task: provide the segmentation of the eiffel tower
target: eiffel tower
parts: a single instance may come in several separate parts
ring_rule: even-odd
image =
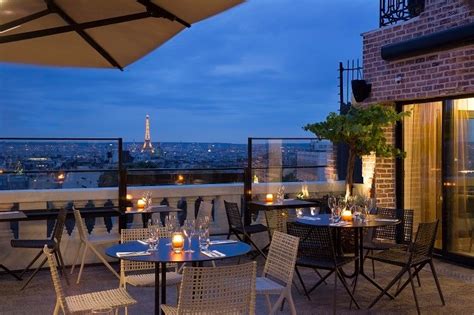
[[[151,141],[150,130],[150,126],[149,115],[146,115],[145,124],[145,136],[144,143],[141,150],[142,154],[144,152],[155,153],[155,149],[154,149]]]

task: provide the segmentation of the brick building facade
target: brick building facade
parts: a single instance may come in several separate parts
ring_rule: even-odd
[[[363,34],[363,54],[364,78],[372,87],[372,93],[362,104],[369,104],[385,102],[399,102],[436,99],[448,96],[467,95],[474,95],[474,44],[436,50],[406,58],[388,61],[383,59],[381,55],[381,50],[383,46],[421,37],[438,32],[469,24],[474,22],[474,1],[468,0],[426,0],[424,10],[419,16],[371,31]],[[390,158],[378,158],[376,168],[376,195],[380,206],[394,207],[396,205],[395,160]],[[389,129],[386,133],[391,142],[395,141],[394,129]]]

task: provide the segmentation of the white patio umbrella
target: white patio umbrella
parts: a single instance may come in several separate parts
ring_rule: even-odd
[[[160,46],[178,33],[192,24],[217,14],[243,2],[243,0],[0,0],[0,61],[5,62],[59,66],[110,68],[122,69]]]

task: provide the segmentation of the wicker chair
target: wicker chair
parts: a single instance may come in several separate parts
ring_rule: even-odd
[[[297,314],[291,292],[293,278],[298,249],[299,238],[290,235],[275,231],[270,246],[268,255],[265,264],[262,277],[256,278],[256,290],[257,294],[265,295],[270,314],[275,314],[279,306],[283,303],[284,299],[288,300],[292,315]],[[277,301],[272,307],[269,295],[278,295]]]
[[[276,230],[283,233],[287,233],[287,222],[292,221],[297,217],[287,209],[279,209],[275,210],[271,210],[265,211],[265,216],[267,224],[271,237]]]
[[[418,229],[414,242],[412,243],[407,251],[396,249],[391,249],[371,255],[370,258],[384,263],[402,267],[401,271],[394,278],[372,303],[369,308],[373,307],[388,290],[408,272],[409,279],[398,289],[395,295],[396,296],[410,283],[412,287],[413,294],[418,312],[420,315],[420,310],[413,279],[423,268],[427,264],[429,264],[435,281],[442,304],[445,305],[444,299],[432,259],[433,250],[437,232],[438,223],[439,221],[428,223],[420,223]],[[414,272],[411,271],[413,267]]]
[[[35,240],[20,239],[11,241],[11,246],[15,248],[22,248],[39,249],[39,252],[22,272],[20,275],[20,279],[24,275],[37,260],[42,256],[43,252],[42,248],[46,245],[51,249],[59,266],[61,267],[61,272],[64,276],[68,285],[69,285],[69,281],[65,269],[65,265],[62,256],[60,248],[61,240],[63,235],[67,213],[67,209],[63,208],[59,211],[53,231],[49,239]],[[21,290],[25,288],[44,265],[48,259],[44,258],[43,260],[22,287]]]
[[[128,283],[133,286],[148,287],[155,287],[155,264],[151,262],[143,262],[124,260],[120,260],[120,287],[125,288]],[[154,228],[157,230],[159,238],[170,237],[170,232],[166,228],[153,226],[149,228],[128,229],[122,229],[121,234],[121,243],[139,240],[146,240],[149,236],[150,228]],[[166,274],[167,285],[177,285],[181,282],[182,276],[175,271],[171,271]],[[170,267],[176,269],[176,265],[170,265]]]
[[[397,248],[395,247],[406,248],[412,241],[413,229],[414,211],[410,209],[377,208],[377,214],[388,218],[399,219],[403,222],[396,226],[392,225],[388,226],[378,227],[369,231],[363,245],[367,252],[367,253],[364,259],[375,250],[387,250],[391,248]],[[373,277],[375,278],[375,264],[373,259],[372,264]]]
[[[57,298],[53,314],[59,314],[60,310],[65,314],[80,314],[89,313],[95,309],[101,309],[110,308],[115,309],[130,306],[137,303],[126,291],[124,288],[115,289],[95,292],[72,296],[65,296],[60,279],[59,280],[57,269],[52,257],[52,251],[45,244],[43,250],[49,265],[52,279]]]
[[[251,238],[251,234],[261,233],[263,232],[268,233],[268,229],[265,225],[261,224],[256,224],[244,226],[237,203],[235,203],[224,201],[228,221],[229,229],[227,237],[228,240],[233,233],[240,241],[247,241],[251,243],[255,248],[259,254],[266,258],[266,256],[263,251],[270,245],[265,246],[263,250],[256,245]],[[239,236],[243,234],[243,238]]]
[[[119,275],[114,269],[107,261],[105,257],[96,249],[95,245],[102,244],[113,243],[118,242],[118,239],[110,237],[97,237],[89,236],[87,230],[86,226],[82,218],[79,210],[73,208],[74,215],[76,224],[80,239],[80,244],[74,260],[74,262],[71,268],[71,275],[73,272],[76,264],[80,255],[81,249],[83,249],[81,263],[79,272],[76,283],[79,284],[83,270],[88,249],[90,249],[115,276],[120,279]]]
[[[183,280],[180,288],[179,301],[177,307],[166,305],[162,305],[161,307],[165,314],[204,314],[209,315],[216,314],[255,314],[256,286],[256,261],[244,264],[218,267],[214,268],[202,267],[185,267],[183,273]]]
[[[332,274],[335,273],[334,283],[333,310],[336,313],[336,293],[337,279],[339,278],[347,292],[357,308],[360,308],[351,291],[345,279],[342,274],[341,269],[343,266],[354,261],[358,257],[350,256],[343,256],[338,254],[334,245],[332,231],[330,227],[318,227],[306,225],[298,223],[288,223],[287,228],[289,234],[300,238],[298,256],[295,269],[306,295],[309,300],[309,294]],[[305,267],[315,269],[329,270],[329,272],[325,275],[309,290],[307,290],[297,267]],[[357,283],[357,277],[354,282]],[[353,291],[356,290],[354,286]]]

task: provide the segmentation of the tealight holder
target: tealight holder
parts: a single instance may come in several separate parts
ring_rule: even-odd
[[[173,252],[177,254],[182,252],[184,247],[184,235],[180,232],[173,232],[172,235],[171,244]]]

